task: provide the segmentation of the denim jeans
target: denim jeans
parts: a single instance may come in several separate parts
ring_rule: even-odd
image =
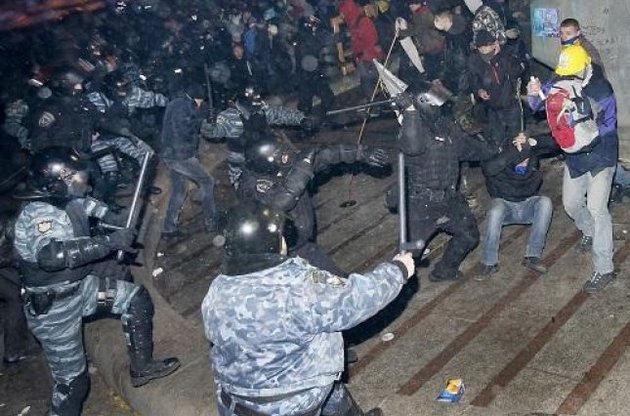
[[[553,208],[551,200],[545,196],[533,196],[523,201],[517,202],[508,201],[497,197],[491,201],[491,207],[487,214],[486,233],[485,231],[482,263],[490,266],[498,263],[498,253],[501,233],[503,225],[520,224],[531,224],[532,226],[526,250],[525,257],[541,257],[552,215]]]
[[[193,157],[185,160],[163,160],[170,170],[171,184],[171,193],[166,213],[163,229],[164,232],[175,232],[177,229],[177,222],[180,210],[185,200],[187,192],[187,181],[192,181],[200,188],[204,218],[204,224],[208,227],[213,226],[215,215],[214,186],[214,178],[206,172],[204,168],[196,157]]]
[[[614,271],[613,260],[613,234],[612,219],[608,209],[608,203],[611,186],[615,170],[614,166],[605,168],[594,176],[589,172],[575,178],[570,177],[568,169],[565,165],[563,184],[563,204],[566,212],[574,221],[577,227],[586,236],[593,238],[593,261],[594,271],[603,274]]]
[[[630,171],[625,169],[622,165],[618,163],[616,167],[616,168],[614,176],[614,183],[623,187],[624,188],[630,188]]]

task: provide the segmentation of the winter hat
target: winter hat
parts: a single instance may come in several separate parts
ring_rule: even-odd
[[[188,96],[194,99],[204,99],[205,97],[205,93],[204,89],[202,85],[198,83],[193,83],[188,86],[185,91]]]

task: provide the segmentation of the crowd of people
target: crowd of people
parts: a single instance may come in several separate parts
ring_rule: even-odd
[[[177,358],[154,360],[152,334],[153,303],[147,289],[133,283],[122,257],[132,251],[136,230],[125,223],[127,213],[115,191],[156,154],[170,176],[169,199],[162,228],[162,239],[186,239],[177,222],[191,180],[199,187],[205,230],[225,236],[223,273],[214,280],[202,306],[206,335],[210,340],[218,406],[221,415],[380,415],[380,408],[363,413],[339,379],[345,365],[342,332],[368,319],[394,299],[414,272],[425,245],[439,231],[452,237],[428,278],[435,283],[461,279],[460,265],[479,242],[480,234],[464,184],[468,163],[479,163],[492,199],[483,236],[483,253],[476,280],[484,280],[499,272],[499,244],[502,226],[515,223],[532,225],[522,265],[544,275],[543,252],[554,206],[548,197],[541,194],[540,158],[564,155],[563,206],[583,235],[578,248],[593,255],[593,271],[583,289],[596,294],[615,278],[609,198],[615,175],[622,200],[625,169],[617,165],[616,99],[594,48],[581,33],[578,21],[570,18],[562,21],[559,64],[547,83],[529,77],[530,55],[507,0],[290,0],[286,2],[193,1],[182,4],[119,2],[97,13],[68,15],[63,21],[1,34],[2,51],[17,58],[2,60],[2,141],[31,156],[29,176],[13,193],[21,205],[2,219],[3,249],[16,255],[3,265],[0,291],[15,319],[5,319],[4,363],[16,363],[28,356],[26,325],[42,345],[54,379],[51,415],[79,415],[89,386],[82,337],[82,319],[97,314],[120,315],[130,357],[130,378],[136,387],[170,374],[180,366]],[[389,91],[402,118],[397,144],[404,157],[406,199],[398,197],[399,188],[389,190],[385,202],[392,211],[407,212],[408,236],[415,246],[363,275],[343,272],[316,242],[315,210],[307,186],[320,171],[341,164],[360,164],[378,170],[391,164],[387,150],[360,144],[338,144],[299,151],[271,126],[289,126],[311,134],[324,124],[325,111],[343,103],[331,90],[333,79],[357,71],[360,104],[374,100],[380,75],[373,60],[388,64],[394,54],[398,63],[397,76],[407,91]],[[215,180],[200,161],[200,140],[226,141],[228,175],[240,204],[226,211],[214,192]],[[529,137],[522,94],[533,112],[546,108],[551,134]],[[562,123],[551,105],[562,93],[563,113],[571,113],[573,123]],[[263,99],[270,94],[297,99],[297,105],[270,105]],[[92,217],[110,225],[111,232],[93,226]],[[162,189],[148,185],[144,191],[160,194]]]

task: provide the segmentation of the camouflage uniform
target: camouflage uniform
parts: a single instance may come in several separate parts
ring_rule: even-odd
[[[241,406],[263,414],[286,415],[318,414],[323,405],[323,414],[333,414],[346,389],[338,382],[344,367],[342,331],[353,327],[374,315],[397,296],[406,280],[405,274],[396,263],[384,263],[365,275],[351,274],[347,280],[314,267],[297,256],[265,270],[241,275],[219,275],[213,282],[202,304],[202,312],[206,336],[212,342],[211,359],[213,364],[219,411],[222,416],[238,414],[233,407]]]
[[[5,120],[3,126],[3,130],[9,135],[16,138],[23,149],[30,150],[31,145],[29,137],[29,131],[24,125],[24,120],[29,112],[29,106],[26,101],[19,99],[9,104],[5,110]]]
[[[228,154],[227,158],[229,166],[229,173],[230,181],[234,186],[237,182],[242,172],[242,166],[245,162],[243,136],[244,130],[243,115],[239,109],[235,107],[230,107],[218,114],[215,123],[202,123],[201,132],[202,136],[209,139],[226,138],[228,146]],[[277,125],[298,126],[306,116],[301,111],[281,106],[271,106],[264,104],[262,110],[269,125]]]
[[[131,301],[141,288],[131,283],[113,278],[98,277],[92,274],[90,268],[81,269],[87,274],[82,278],[64,281],[48,285],[32,286],[29,282],[29,271],[36,267],[39,251],[53,240],[64,241],[80,238],[88,238],[89,229],[88,216],[102,217],[106,212],[106,207],[98,201],[88,198],[72,200],[64,210],[44,202],[29,202],[21,211],[15,225],[15,249],[21,260],[25,291],[27,296],[48,291],[56,295],[48,312],[36,315],[32,303],[27,301],[24,306],[29,328],[41,344],[46,355],[54,383],[52,398],[53,416],[71,414],[61,409],[73,384],[84,384],[87,393],[86,360],[82,336],[82,318],[102,311],[120,316],[124,326],[128,318],[127,312]]]
[[[97,153],[109,147],[135,160],[141,166],[145,153],[154,154],[153,149],[145,142],[139,138],[113,134],[107,134],[93,139],[91,145],[91,152]],[[118,179],[119,167],[117,159],[113,151],[97,158],[97,162],[102,176],[102,181],[98,183],[95,189],[95,195],[108,202],[113,202],[113,192]],[[130,114],[136,108],[150,108],[157,105],[164,106],[167,99],[162,95],[144,91],[134,86],[133,92],[139,89],[141,93],[127,97],[122,103]],[[98,110],[101,114],[105,114],[114,102],[101,92],[94,91],[87,94],[87,98]]]

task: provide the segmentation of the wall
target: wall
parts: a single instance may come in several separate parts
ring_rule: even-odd
[[[533,22],[535,8],[556,8],[560,9],[559,20],[569,17],[576,18],[580,23],[583,33],[594,45],[598,50],[602,58],[608,77],[612,84],[616,94],[618,103],[618,113],[620,132],[620,157],[630,161],[630,0],[531,0],[531,21]],[[558,38],[537,36],[532,29],[532,50],[534,57],[549,66],[555,67],[560,47]]]

